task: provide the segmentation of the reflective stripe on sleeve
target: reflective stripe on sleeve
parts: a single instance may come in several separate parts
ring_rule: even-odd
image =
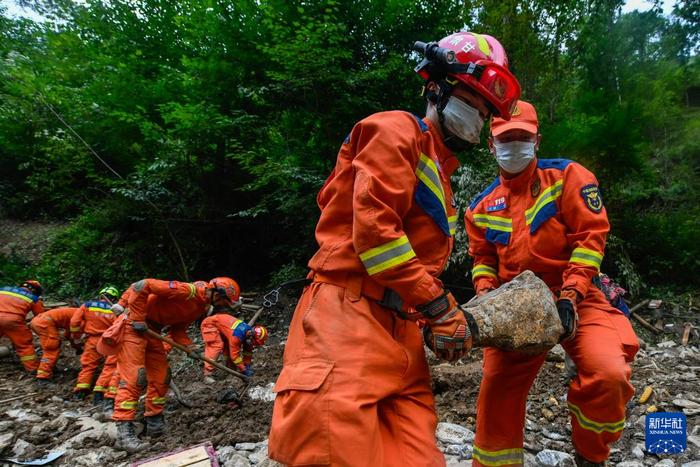
[[[472,278],[474,279],[481,276],[485,276],[497,278],[497,273],[496,269],[490,266],[483,264],[477,265],[472,268]]]
[[[473,214],[474,221],[477,226],[484,228],[488,228],[504,232],[512,232],[512,220],[508,218],[485,214]]]
[[[368,250],[360,254],[359,256],[369,275],[373,275],[381,272],[410,260],[416,256],[407,237],[404,236]]]
[[[0,291],[0,295],[5,295],[13,297],[18,298],[29,303],[32,303],[33,301],[32,299],[24,295],[5,290],[1,290],[3,291]]]
[[[603,258],[602,254],[596,251],[584,248],[579,247],[574,249],[571,255],[569,262],[574,263],[581,264],[594,267],[598,271],[600,270],[600,266]]]
[[[450,233],[453,237],[456,231],[458,215],[448,216],[448,222]]]

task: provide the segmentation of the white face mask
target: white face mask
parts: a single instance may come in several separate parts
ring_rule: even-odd
[[[473,144],[478,144],[480,140],[480,134],[484,124],[484,121],[480,115],[478,110],[472,107],[460,99],[455,97],[450,97],[442,112],[444,119],[444,125],[452,134],[460,139]]]
[[[503,143],[494,140],[493,144],[496,155],[496,159],[499,166],[505,171],[512,174],[516,174],[521,172],[528,166],[535,156],[535,142],[531,141],[515,141]]]

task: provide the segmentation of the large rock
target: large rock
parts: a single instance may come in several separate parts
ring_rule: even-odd
[[[538,453],[536,457],[537,466],[550,467],[574,467],[575,463],[573,458],[569,453],[546,449]]]
[[[19,422],[30,423],[34,423],[39,422],[42,420],[40,416],[29,412],[23,409],[12,409],[14,410],[9,410],[5,412],[9,417],[14,419]]]
[[[473,315],[479,336],[475,336],[474,345],[481,346],[493,346],[504,350],[535,354],[549,350],[557,344],[564,330],[559,319],[553,295],[545,283],[530,271],[525,271],[511,281],[492,291],[462,306],[464,310]]]
[[[25,441],[21,439],[17,439],[12,449],[12,453],[13,457],[18,458],[22,458],[29,453],[34,449],[34,445]]]
[[[11,445],[14,439],[14,433],[12,432],[7,432],[9,433],[4,433],[0,435],[0,454],[6,448]]]
[[[474,441],[474,434],[471,430],[456,424],[443,422],[438,424],[436,431],[436,436],[439,441],[445,444],[452,445],[462,445]]]

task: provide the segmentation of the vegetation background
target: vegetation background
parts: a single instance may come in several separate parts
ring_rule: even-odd
[[[476,1],[420,0],[86,0],[22,0],[46,20],[37,22],[0,13],[0,218],[62,223],[43,255],[31,261],[11,248],[0,249],[0,283],[7,284],[32,276],[44,281],[49,293],[56,296],[90,296],[103,282],[123,286],[143,276],[197,280],[223,274],[235,277],[244,287],[260,287],[302,274],[315,246],[313,231],[318,214],[314,196],[333,165],[338,147],[356,121],[376,111],[402,108],[422,115],[421,81],[411,70],[418,59],[410,50],[414,40],[432,41],[461,28],[494,35],[504,44],[527,99],[538,107],[543,137],[540,156],[576,159],[598,175],[613,227],[603,268],[639,296],[661,289],[678,293],[700,287],[700,65],[698,61],[700,1],[679,1],[666,17],[658,5],[649,11],[621,14],[621,0],[486,0]],[[456,177],[461,208],[496,175],[495,164],[484,149],[461,155],[464,165]],[[466,241],[463,228],[447,275],[450,282],[468,287]]]

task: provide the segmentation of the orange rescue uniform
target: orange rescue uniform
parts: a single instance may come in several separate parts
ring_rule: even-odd
[[[42,350],[42,355],[36,377],[40,379],[48,379],[52,377],[55,365],[60,355],[61,336],[59,332],[62,329],[67,337],[71,318],[78,309],[73,307],[61,307],[49,310],[33,318],[30,324],[31,329],[36,333],[39,339]]]
[[[87,336],[85,340],[83,353],[81,357],[81,369],[73,392],[88,391],[92,386],[94,375],[104,357],[98,352],[96,347],[101,335],[114,322],[115,316],[111,310],[111,304],[105,301],[97,300],[84,303],[73,317],[70,324],[70,330],[77,339],[82,333]],[[107,392],[110,380],[116,368],[116,357],[110,356],[104,359],[103,367],[93,388],[94,392]]]
[[[166,350],[160,340],[150,336],[136,332],[131,325],[126,325],[123,337],[117,356],[117,370],[120,378],[115,402],[114,420],[133,420],[141,391],[147,387],[145,416],[151,416],[163,413],[170,376]],[[188,283],[153,279],[144,279],[131,286],[133,293],[128,299],[129,321],[145,321],[151,329],[158,331],[165,325],[170,325],[170,336],[174,341],[189,347],[192,343],[187,334],[187,327],[205,313],[210,303],[205,294],[207,282]]]
[[[421,333],[416,324],[402,319],[377,301],[393,296],[402,298],[405,308],[432,301],[443,293],[442,283],[436,278],[443,270],[451,252],[457,217],[449,179],[459,163],[429,122],[402,111],[376,113],[356,124],[339,151],[336,167],[316,198],[322,213],[315,232],[319,249],[309,263],[313,283],[306,288],[296,308],[286,345],[283,368],[275,386],[276,396],[269,442],[270,457],[286,465],[328,464],[339,465],[444,465],[444,458],[436,446],[435,433],[437,421]]]
[[[247,327],[246,323],[236,317],[226,314],[217,314],[204,319],[201,324],[201,331],[205,347],[204,356],[212,360],[216,360],[223,352],[226,355],[227,365],[233,364],[241,371],[251,364],[252,360],[252,347],[245,345],[245,338],[235,331],[241,326]],[[206,376],[214,372],[214,368],[211,364],[205,362],[204,367],[204,372]]]
[[[533,161],[521,174],[509,179],[500,176],[472,202],[465,216],[470,253],[474,260],[472,278],[477,293],[512,280],[520,272],[529,269],[545,281],[552,291],[577,300],[578,329],[573,339],[561,343],[578,368],[578,373],[569,386],[568,404],[572,417],[572,438],[576,451],[590,461],[601,462],[608,457],[610,443],[620,438],[625,421],[625,404],[633,397],[634,389],[630,382],[631,370],[629,365],[638,349],[638,341],[627,318],[608,303],[603,294],[591,281],[599,273],[609,225],[595,176],[581,165],[565,159],[542,159]],[[474,465],[521,465],[523,461],[523,431],[527,394],[547,354],[531,356],[489,348],[484,350],[483,377],[477,405],[477,427],[474,448]]]
[[[10,339],[25,369],[32,372],[38,369],[39,363],[35,351],[31,331],[25,322],[27,314],[32,311],[35,317],[44,312],[42,299],[26,289],[19,287],[0,287],[0,338],[4,335]]]

